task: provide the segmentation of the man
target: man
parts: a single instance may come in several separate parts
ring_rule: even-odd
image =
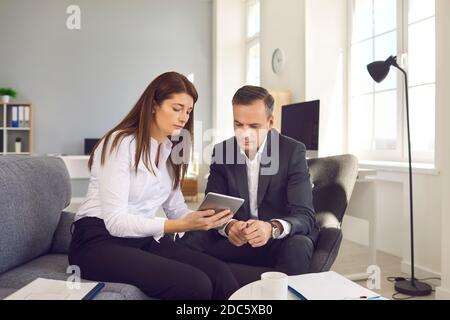
[[[212,192],[243,198],[245,202],[230,222],[219,230],[190,233],[180,240],[185,244],[203,251],[224,261],[269,268],[292,275],[307,273],[318,233],[313,204],[309,171],[305,157],[305,145],[278,133],[273,127],[273,115],[274,99],[263,87],[245,86],[237,91],[232,101],[233,107],[235,137],[215,146],[207,185],[205,193]]]

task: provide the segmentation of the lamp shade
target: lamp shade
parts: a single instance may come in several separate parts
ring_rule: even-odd
[[[385,80],[389,73],[390,69],[391,66],[396,65],[396,58],[392,56],[385,61],[376,61],[368,65],[367,68],[369,73],[375,82],[380,83],[384,80]]]

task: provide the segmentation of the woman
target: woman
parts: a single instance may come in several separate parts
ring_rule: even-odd
[[[69,251],[69,264],[79,266],[82,278],[95,281],[127,283],[138,287],[150,297],[166,299],[226,299],[239,288],[237,282],[227,265],[221,261],[177,244],[169,234],[181,233],[197,230],[207,230],[221,226],[231,220],[230,211],[225,211],[215,214],[211,210],[194,212],[188,209],[180,190],[180,184],[187,170],[186,152],[193,130],[193,109],[197,99],[196,88],[182,75],[172,71],[159,76],[149,85],[132,110],[118,125],[107,133],[93,149],[89,162],[91,177],[86,200],[76,214],[72,239]],[[155,218],[155,213],[162,205],[168,220]],[[190,134],[181,139],[182,130],[186,130]]]

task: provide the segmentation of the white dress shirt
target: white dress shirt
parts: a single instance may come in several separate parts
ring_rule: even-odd
[[[171,153],[172,142],[167,138],[161,145],[157,168],[155,160],[158,148],[158,143],[155,139],[151,138],[150,158],[155,175],[145,167],[142,157],[139,161],[137,175],[134,166],[135,161],[136,143],[133,136],[124,137],[110,155],[110,148],[117,133],[113,133],[109,140],[104,166],[100,165],[103,142],[99,145],[94,154],[94,158],[88,190],[86,199],[77,212],[75,220],[87,217],[96,217],[104,220],[106,228],[112,236],[129,238],[153,236],[157,242],[164,234],[164,228],[165,220],[154,216],[161,205],[168,219],[177,219],[181,218],[193,210],[188,209],[183,196],[179,187],[173,191],[173,171],[167,161]]]
[[[251,218],[255,220],[259,220],[258,213],[258,204],[257,202],[258,186],[260,170],[261,156],[265,146],[267,140],[267,136],[259,148],[254,158],[250,160],[243,150],[239,148],[240,153],[244,156],[246,162],[247,172],[247,178],[249,194],[249,201]],[[290,233],[291,229],[291,224],[284,220],[278,219],[274,219],[271,221],[277,221],[281,223],[283,227],[283,233],[276,239],[281,239],[286,237]],[[227,226],[232,220],[219,230],[220,235],[226,236],[225,230]]]

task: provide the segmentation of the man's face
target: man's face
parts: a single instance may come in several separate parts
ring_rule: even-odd
[[[233,107],[235,136],[239,145],[247,154],[247,155],[256,153],[256,152],[263,142],[269,130],[273,128],[273,116],[267,114],[265,105],[263,100],[257,100],[249,105],[234,105]]]

